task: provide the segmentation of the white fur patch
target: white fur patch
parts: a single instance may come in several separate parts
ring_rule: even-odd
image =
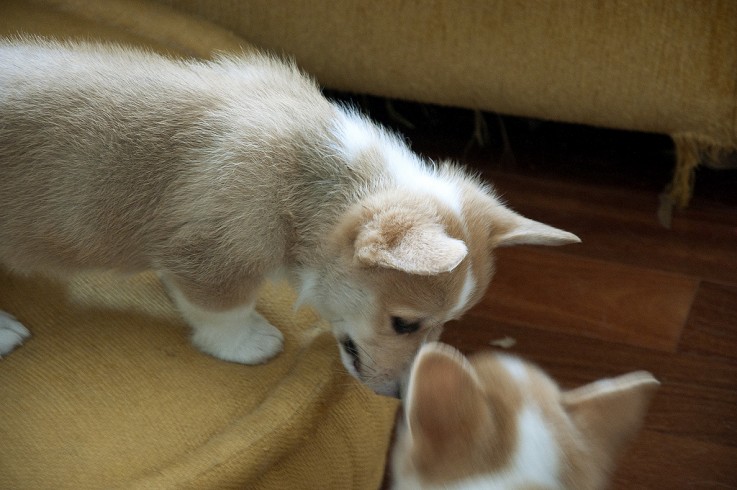
[[[515,357],[509,356],[500,356],[500,361],[503,366],[514,380],[520,383],[524,382],[528,380],[528,375],[527,368],[523,361]]]
[[[518,450],[515,455],[510,474],[515,475],[526,483],[535,484],[540,486],[554,488],[558,486],[558,480],[560,469],[560,460],[559,449],[554,436],[537,408],[528,407],[523,410],[518,419],[518,427],[519,433]]]
[[[30,332],[19,322],[11,315],[0,310],[0,356],[6,355],[23,343],[24,340],[30,337]]]
[[[338,110],[339,118],[336,125],[336,135],[342,146],[338,150],[349,162],[352,161],[362,153],[378,143],[379,141],[379,135],[376,127],[369,121],[357,113],[350,111]]]
[[[459,217],[462,212],[460,193],[455,185],[438,177],[433,170],[428,168],[402,144],[401,148],[398,142],[389,141],[383,146],[382,151],[388,163],[390,172],[399,186],[417,192],[426,192],[433,195],[449,207]]]
[[[370,148],[377,148],[384,158],[391,177],[400,188],[404,188],[417,192],[430,193],[447,205],[460,217],[462,210],[462,202],[460,192],[457,186],[453,183],[438,177],[433,169],[424,164],[417,155],[412,152],[403,141],[374,124],[366,118],[355,112],[339,110],[340,118],[336,127],[336,135],[343,146],[339,150],[348,161],[352,161],[362,152]]]
[[[307,303],[311,303],[313,298],[318,281],[318,274],[315,270],[309,269],[301,269],[298,274],[299,283],[298,284],[298,296],[295,302],[294,307],[295,311],[302,306]]]
[[[468,303],[476,287],[476,281],[473,274],[471,266],[469,264],[463,286],[460,292],[456,305],[451,311],[450,318],[454,318],[464,310]]]

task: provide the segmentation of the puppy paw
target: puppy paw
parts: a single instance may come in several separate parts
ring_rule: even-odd
[[[248,334],[240,338],[233,347],[233,349],[223,353],[222,359],[250,365],[259,364],[266,362],[277,355],[282,352],[284,345],[284,338],[282,332],[270,324],[264,318],[264,323],[254,328],[254,325],[249,326]]]
[[[241,323],[235,325],[226,323],[220,324],[199,325],[194,327],[193,342],[199,349],[206,353],[223,360],[250,365],[261,364],[271,359],[283,350],[284,342],[283,334],[258,313],[251,310]]]
[[[10,314],[0,311],[0,357],[1,357],[9,353],[18,346],[22,344],[24,340],[30,337],[30,332]]]

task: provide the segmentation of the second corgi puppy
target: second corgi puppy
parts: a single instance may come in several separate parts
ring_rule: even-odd
[[[517,357],[499,353],[483,352],[467,358],[451,347],[440,343],[431,343],[422,347],[413,366],[405,401],[405,419],[399,430],[394,450],[392,470],[395,490],[474,489],[524,490],[528,489],[593,490],[604,488],[618,456],[641,427],[650,399],[660,384],[647,372],[636,372],[610,379],[601,380],[570,391],[563,391],[539,368]]]

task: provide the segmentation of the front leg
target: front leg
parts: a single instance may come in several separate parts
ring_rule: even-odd
[[[223,360],[251,365],[264,363],[283,351],[284,338],[282,333],[255,310],[255,290],[239,294],[240,304],[226,308],[212,308],[218,301],[202,301],[202,289],[198,288],[198,295],[187,294],[188,289],[187,284],[175,280],[163,274],[159,274],[182,315],[193,329],[192,342],[201,351]],[[201,301],[192,300],[193,296]],[[201,306],[205,302],[209,306]]]

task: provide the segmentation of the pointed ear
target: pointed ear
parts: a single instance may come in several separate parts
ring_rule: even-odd
[[[616,458],[624,447],[638,432],[645,417],[650,400],[660,384],[650,373],[639,371],[615,378],[601,380],[563,394],[563,404],[574,423],[586,436],[591,444],[602,449],[612,460]]]
[[[355,240],[355,258],[362,264],[368,266],[378,266],[421,275],[433,275],[453,270],[469,252],[463,241],[448,236],[440,224],[426,221],[419,221],[411,214],[399,208],[375,214],[368,223],[363,224]]]
[[[492,423],[484,397],[474,369],[461,353],[447,345],[434,342],[424,346],[417,355],[411,373],[406,403],[407,424],[413,440],[416,444],[442,454],[456,446],[463,447],[478,434],[486,430],[484,425]]]
[[[572,243],[577,243],[581,241],[576,235],[524,217],[500,204],[493,209],[492,214],[493,230],[490,239],[492,248],[506,246],[526,244],[539,245],[562,245]]]

